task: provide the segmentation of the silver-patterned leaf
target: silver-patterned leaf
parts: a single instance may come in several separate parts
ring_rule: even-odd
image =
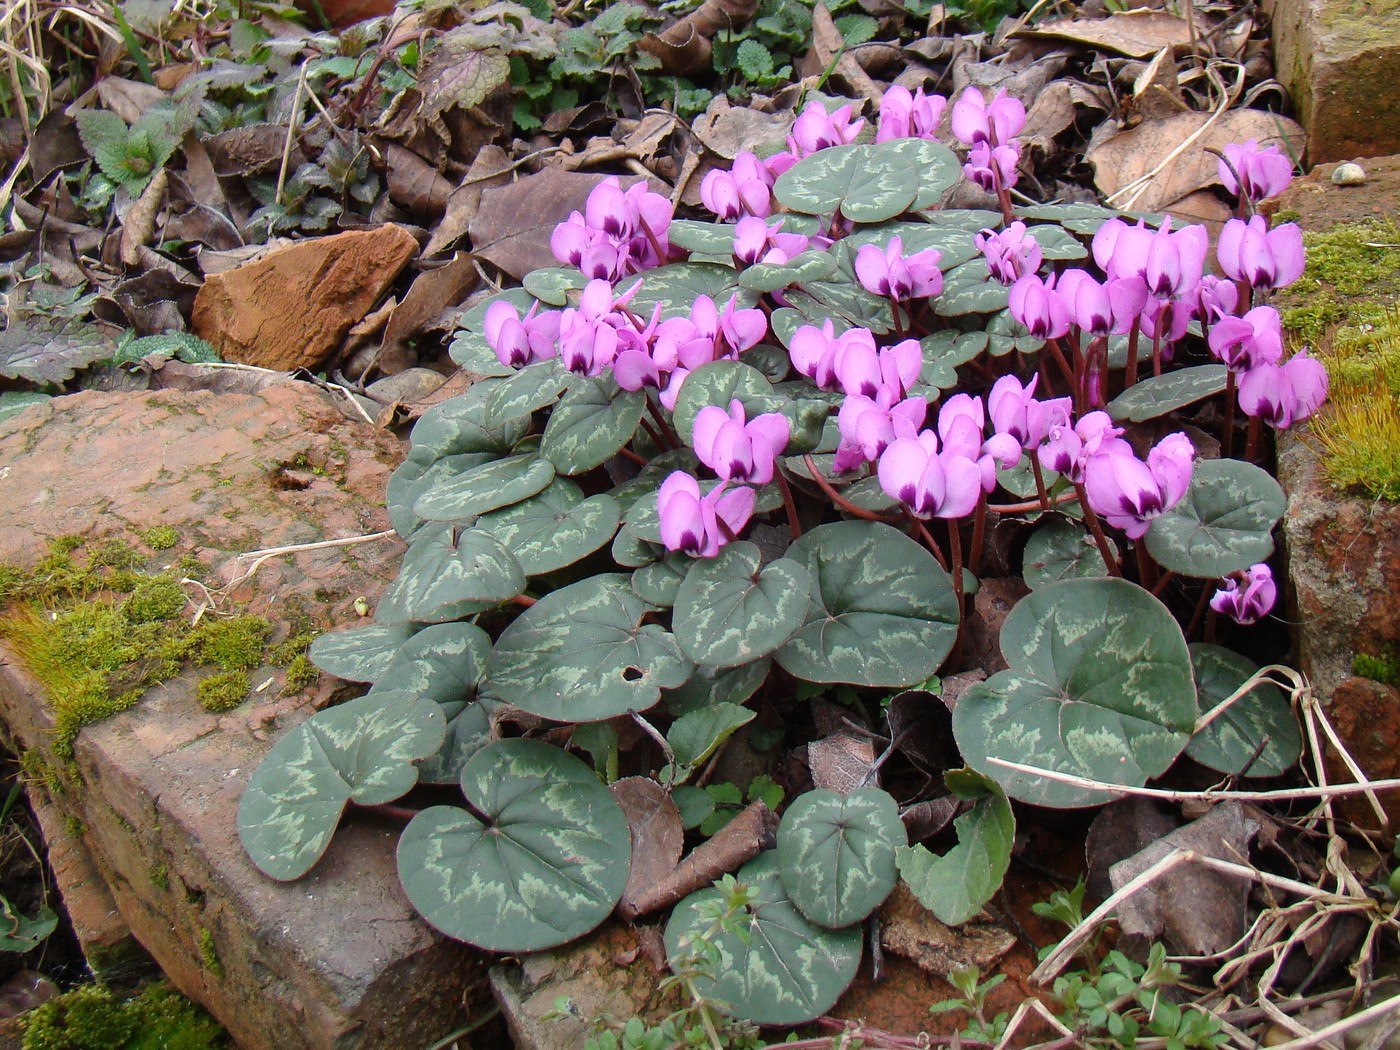
[[[1108,574],[1103,559],[1093,538],[1083,526],[1063,518],[1055,517],[1038,526],[1028,539],[1023,554],[1023,574],[1027,585],[1035,590],[1061,580],[1088,577],[1102,577]],[[1110,538],[1110,544],[1116,552],[1116,546]]]
[[[762,567],[759,547],[747,541],[727,544],[716,557],[695,563],[678,587],[672,628],[683,650],[694,663],[726,668],[747,663],[779,649],[803,623],[809,602],[811,575],[801,562],[783,557]]]
[[[481,452],[449,455],[427,461],[409,457],[394,470],[389,479],[386,494],[386,503],[393,526],[400,536],[406,539],[411,538],[425,520],[413,513],[414,503],[423,493],[469,470],[497,459],[496,454]],[[462,524],[468,524],[470,519],[463,519]]]
[[[667,608],[673,605],[682,580],[696,561],[685,553],[671,552],[662,559],[637,568],[632,574],[632,587],[635,593],[645,601],[659,608]]]
[[[461,771],[462,792],[481,820],[463,808],[436,805],[419,813],[402,833],[397,852],[400,879],[411,902],[429,923],[447,935],[495,952],[532,952],[571,941],[593,929],[609,915],[621,895],[630,867],[630,836],[626,817],[614,798],[584,763],[556,747],[534,740],[512,739],[492,743],[476,753]]]
[[[697,993],[730,1004],[735,1015],[763,1025],[788,1025],[806,1022],[828,1011],[855,977],[862,950],[862,930],[858,925],[835,931],[811,924],[789,900],[781,879],[776,852],[770,849],[741,867],[736,878],[754,893],[737,924],[744,933],[724,929],[710,939],[718,955],[712,979],[702,976],[693,981]],[[711,887],[688,896],[674,908],[663,937],[672,968],[680,971],[693,948],[694,939],[713,925],[703,912],[710,906],[724,902],[721,889]]]
[[[555,467],[547,458],[531,453],[520,453],[476,467],[434,486],[418,498],[412,509],[417,516],[429,521],[459,521],[524,500],[543,490],[555,477]]]
[[[294,880],[309,871],[325,852],[348,800],[370,805],[386,803],[403,795],[418,781],[416,761],[434,753],[443,741],[447,723],[439,704],[400,693],[367,696],[320,712],[282,736],[253,775],[238,808],[239,836],[256,867],[276,880]]]
[[[1226,386],[1228,368],[1223,364],[1214,363],[1179,369],[1157,376],[1147,376],[1114,398],[1107,406],[1108,413],[1116,420],[1139,422],[1160,417],[1195,402],[1222,392]]]
[[[648,709],[658,701],[661,688],[676,688],[686,681],[693,668],[671,634],[658,625],[641,622],[651,607],[632,591],[629,576],[603,573],[550,593],[520,615],[499,637],[487,667],[491,694],[534,715],[554,720],[580,722],[601,720]]]
[[[371,692],[402,691],[443,704],[463,704],[475,697],[491,648],[491,639],[482,628],[466,622],[450,622],[425,627],[402,644],[387,667],[377,680]]]
[[[568,478],[556,477],[550,485],[535,497],[482,516],[475,527],[488,531],[512,553],[527,576],[541,575],[570,565],[612,540],[621,519],[621,509],[616,500],[604,493],[585,499],[579,486]]]
[[[919,211],[934,207],[962,177],[962,165],[952,150],[940,143],[929,139],[906,137],[879,142],[874,148],[878,156],[890,159],[892,163],[906,165],[914,171],[918,178],[918,189],[910,210]]]
[[[694,421],[701,409],[708,406],[717,406],[729,412],[731,400],[737,399],[746,406],[746,418],[751,419],[762,411],[773,396],[773,386],[761,372],[749,365],[734,361],[721,360],[703,365],[687,375],[676,401],[672,419],[677,432],[686,445],[692,444]]]
[[[1015,830],[1014,815],[1005,793],[994,780],[963,769],[946,774],[948,785],[960,798],[975,800],[972,808],[954,821],[959,843],[941,857],[921,845],[900,847],[897,856],[898,872],[917,898],[942,922],[953,927],[974,918],[999,889],[1009,865]]]
[[[838,212],[854,222],[871,223],[884,221],[911,209],[920,192],[920,174],[901,156],[872,145],[853,144],[834,146],[814,153],[795,164],[776,180],[773,191],[776,199],[791,210],[823,216],[835,216]]]
[[[527,578],[512,554],[489,532],[475,528],[462,529],[443,527],[421,529],[405,556],[399,574],[376,608],[376,618],[385,623],[407,622],[438,623],[456,619],[477,609],[480,603],[498,604],[523,592]]]
[[[1169,611],[1147,591],[1121,578],[1064,580],[1030,592],[1012,610],[1001,629],[1000,648],[1010,667],[964,691],[954,711],[953,724],[957,744],[968,764],[998,781],[1010,796],[1033,804],[1065,808],[1110,802],[1112,795],[988,763],[994,757],[1113,784],[1138,787],[1167,769],[1188,742],[1197,713],[1190,659],[1181,629]]]
[[[740,286],[753,292],[764,293],[774,292],[804,282],[824,279],[836,273],[837,261],[829,250],[814,249],[802,253],[785,263],[755,263],[744,268],[739,277]]]
[[[751,663],[724,670],[704,667],[699,667],[685,684],[675,689],[664,691],[663,698],[666,708],[672,715],[679,716],[716,704],[727,703],[741,706],[759,689],[767,678],[772,662],[766,658]]]
[[[1258,684],[1193,736],[1186,750],[1187,757],[1224,774],[1269,777],[1283,775],[1296,764],[1301,754],[1301,733],[1287,696],[1276,686],[1268,682]],[[1200,712],[1205,715],[1232,694],[1259,669],[1250,659],[1222,647],[1201,642],[1189,646],[1194,670]]]
[[[804,625],[774,655],[778,663],[792,675],[814,682],[838,682],[877,687],[900,687],[920,682],[936,671],[951,649],[957,633],[958,614],[951,578],[922,546],[890,526],[874,522],[852,521],[826,524],[805,534],[789,548],[788,557],[805,564],[814,582]]]
[[[1147,550],[1161,566],[1182,575],[1204,578],[1219,578],[1267,559],[1274,551],[1272,531],[1284,513],[1286,501],[1282,488],[1266,470],[1241,460],[1215,459],[1196,463],[1187,493],[1176,506],[1151,522],[1145,540]]]
[[[524,436],[530,424],[529,416],[497,417],[488,412],[487,401],[490,392],[500,379],[486,379],[478,382],[463,393],[433,406],[424,413],[412,430],[409,458],[428,463],[441,457],[465,453],[490,453],[495,457],[502,455]]]
[[[495,739],[490,711],[490,702],[483,699],[471,703],[443,705],[447,721],[446,733],[442,744],[436,752],[419,763],[419,781],[424,784],[443,785],[456,784],[465,765],[476,753]]]
[[[841,928],[861,921],[885,900],[897,881],[895,850],[908,844],[895,799],[882,789],[868,786],[845,796],[827,788],[810,791],[795,798],[782,817],[777,834],[777,848],[782,880],[791,900],[810,921],[826,927]]]
[[[634,436],[645,407],[645,395],[640,391],[621,390],[609,373],[601,376],[576,378],[567,393],[553,409],[540,444],[540,453],[560,474],[573,475],[593,469],[615,455]]]
[[[488,415],[503,418],[525,416],[555,403],[574,378],[573,374],[563,369],[558,358],[550,358],[524,367],[493,386],[486,398],[485,407]]]
[[[316,666],[327,673],[351,682],[375,682],[392,662],[399,649],[418,629],[416,625],[406,623],[392,624],[372,623],[319,635],[311,644],[307,655]]]

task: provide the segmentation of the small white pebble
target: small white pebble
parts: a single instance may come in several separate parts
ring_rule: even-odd
[[[1345,162],[1338,165],[1333,171],[1331,177],[1334,184],[1341,186],[1361,185],[1365,183],[1367,179],[1366,173],[1360,165],[1350,162]]]

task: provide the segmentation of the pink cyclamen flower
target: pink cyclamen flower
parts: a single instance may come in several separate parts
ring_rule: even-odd
[[[985,140],[979,140],[971,145],[963,170],[965,177],[989,193],[1014,186],[1018,180],[1017,166],[1020,158],[1020,145],[1016,142],[993,146]]]
[[[1151,230],[1142,219],[1133,227],[1118,219],[1111,219],[1102,226],[1092,240],[1092,250],[1095,261],[1111,277],[1141,277],[1146,283],[1149,294],[1158,299],[1177,298],[1193,293],[1200,281],[1209,244],[1208,234],[1204,226],[1192,225],[1173,231],[1169,215],[1158,230]]]
[[[1250,201],[1258,201],[1281,193],[1292,181],[1293,163],[1277,144],[1264,148],[1259,147],[1257,140],[1251,139],[1241,144],[1229,144],[1224,147],[1224,158],[1218,162],[1219,179],[1228,192],[1242,196]]]
[[[1094,411],[1084,415],[1071,427],[1066,424],[1051,423],[1045,442],[1037,449],[1037,456],[1042,468],[1067,476],[1077,484],[1084,481],[1083,464],[1091,458],[1109,453],[1132,454],[1132,446],[1121,437],[1123,429],[1113,425],[1111,417],[1105,411]]]
[[[854,265],[857,276],[862,286],[871,293],[900,301],[938,296],[943,291],[943,277],[938,265],[943,253],[935,249],[926,249],[908,256],[903,255],[902,237],[895,235],[883,250],[874,244],[865,244],[858,249]]]
[[[1197,288],[1193,312],[1206,324],[1212,324],[1219,318],[1234,314],[1238,303],[1238,287],[1231,281],[1213,274],[1204,274]]]
[[[1084,332],[1097,336],[1128,332],[1143,309],[1147,300],[1146,285],[1140,277],[1112,278],[1101,284],[1083,269],[1069,268],[1059,275],[1055,288],[1067,305],[1071,321]]]
[[[732,252],[737,261],[746,265],[760,263],[782,265],[808,248],[811,239],[804,235],[782,232],[783,218],[768,225],[763,219],[752,216],[745,216],[737,221]]]
[[[1246,572],[1236,573],[1221,581],[1223,586],[1210,598],[1210,605],[1216,612],[1229,616],[1241,625],[1249,625],[1256,622],[1273,609],[1277,596],[1277,587],[1267,564],[1259,563],[1251,566]]]
[[[1177,432],[1167,436],[1151,449],[1145,463],[1132,454],[1116,451],[1089,457],[1084,465],[1084,483],[1090,506],[1112,526],[1123,529],[1129,538],[1137,540],[1147,532],[1150,521],[1174,507],[1184,496],[1190,484],[1195,449],[1184,433]]]
[[[852,120],[852,105],[843,105],[829,114],[820,101],[813,101],[808,103],[795,122],[787,140],[789,150],[800,159],[825,148],[853,142],[865,125],[864,119]]]
[[[1217,255],[1222,270],[1233,279],[1245,282],[1255,289],[1281,288],[1294,282],[1303,274],[1305,262],[1301,231],[1295,223],[1285,223],[1269,231],[1263,216],[1254,216],[1247,222],[1237,219],[1228,220],[1218,236]]]
[[[703,205],[723,221],[731,221],[746,215],[762,219],[768,217],[772,210],[771,188],[775,179],[773,172],[752,152],[742,151],[735,157],[730,169],[714,169],[707,173],[701,183],[701,198]]]
[[[961,455],[939,452],[937,435],[925,429],[916,438],[902,437],[892,442],[880,456],[877,471],[882,490],[891,498],[899,500],[917,517],[959,518],[970,514],[976,507],[982,493],[982,472],[977,463]]]
[[[1068,305],[1056,289],[1056,277],[1052,275],[1043,279],[1035,274],[1027,274],[1019,279],[1012,285],[1009,295],[1009,307],[1012,317],[1037,338],[1046,339],[1058,338],[1069,332],[1070,318]]]
[[[838,343],[832,365],[838,385],[848,395],[874,398],[882,390],[888,391],[895,400],[903,398],[918,379],[923,365],[922,351],[918,340],[906,339],[892,347],[876,349],[871,339],[857,338]]]
[[[692,444],[700,460],[720,477],[728,481],[764,484],[772,480],[776,458],[786,446],[790,436],[790,421],[780,413],[763,413],[746,422],[744,405],[737,399],[732,399],[729,411],[712,405],[701,408],[695,419]]]
[[[1044,442],[1053,426],[1069,427],[1072,402],[1069,396],[1042,401],[1035,398],[1034,393],[1040,377],[1036,373],[1024,387],[1014,375],[1006,375],[996,381],[987,397],[987,407],[995,432],[1013,437],[1020,450],[1033,450]]]
[[[968,146],[978,142],[987,142],[993,146],[1005,145],[1025,127],[1026,111],[1020,100],[1007,95],[1004,89],[999,89],[991,103],[987,103],[977,86],[968,85],[952,108],[952,130],[958,140]]]
[[[499,300],[488,307],[484,315],[483,330],[486,340],[502,364],[515,368],[521,368],[539,361],[557,356],[560,325],[559,311],[548,311],[537,315],[539,303],[533,303],[522,320],[516,305],[506,300]]]
[[[915,438],[926,419],[927,403],[924,397],[912,397],[897,401],[890,390],[882,389],[872,398],[855,394],[845,398],[838,414],[839,443],[833,461],[833,471],[842,473],[876,460],[893,441],[901,437]]]
[[[1243,374],[1262,364],[1275,364],[1281,359],[1283,351],[1281,317],[1273,306],[1261,306],[1248,311],[1243,317],[1223,316],[1211,327],[1208,341],[1211,352],[1236,374]]]
[[[1000,232],[985,228],[974,237],[974,244],[984,256],[990,276],[1002,284],[1011,284],[1021,277],[1037,272],[1042,262],[1042,253],[1039,244],[1023,222],[1015,221]]]
[[[726,481],[702,497],[697,479],[682,471],[675,471],[666,478],[657,493],[661,540],[667,549],[705,558],[713,557],[742,530],[752,516],[755,499],[754,490],[744,486],[728,489]]]
[[[1246,415],[1261,418],[1275,429],[1284,429],[1316,412],[1326,398],[1328,386],[1327,370],[1320,362],[1301,352],[1282,365],[1262,364],[1245,373],[1239,381],[1239,404]]]
[[[947,104],[947,99],[937,94],[925,96],[921,86],[913,93],[901,85],[894,85],[885,91],[880,104],[876,142],[909,137],[933,139]]]
[[[668,198],[648,190],[645,183],[637,183],[624,191],[617,176],[609,176],[591,190],[582,213],[576,211],[556,227],[551,236],[551,250],[559,261],[578,267],[586,276],[616,281],[623,276],[660,265],[669,253],[668,232],[674,210]]]

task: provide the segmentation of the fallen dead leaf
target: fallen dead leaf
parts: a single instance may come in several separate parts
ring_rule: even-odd
[[[403,347],[407,341],[417,335],[443,311],[460,303],[479,281],[479,276],[470,256],[465,253],[455,253],[449,262],[423,271],[416,277],[402,301],[389,317],[380,346],[380,355]]]
[[[1012,36],[1027,39],[1065,40],[1094,49],[1115,51],[1128,56],[1141,58],[1151,56],[1163,48],[1184,49],[1191,45],[1191,28],[1186,20],[1160,11],[1142,10],[1118,13],[1102,19],[1072,19],[1044,22],[1032,29],[1019,30]]]
[[[812,10],[812,45],[797,67],[801,76],[819,76],[829,69],[844,80],[854,93],[867,99],[877,109],[883,96],[883,88],[876,84],[847,50],[844,36],[836,25],[825,3],[818,2]]]
[[[610,789],[627,816],[631,838],[631,867],[621,900],[633,903],[649,888],[668,876],[679,862],[683,851],[684,831],[678,809],[668,792],[656,782],[647,777],[626,777],[612,784]]]
[[[953,929],[944,924],[917,900],[902,880],[879,910],[881,918],[880,941],[886,950],[911,960],[924,972],[946,979],[953,970],[973,965],[984,974],[1015,945],[1016,938],[1010,931],[992,921],[976,918]]]
[[[950,711],[937,695],[921,689],[912,689],[901,692],[892,698],[886,712],[890,733],[897,749],[922,772],[931,777],[940,777],[944,770],[958,766],[957,749],[953,742]]]
[[[793,114],[763,112],[753,108],[733,106],[724,95],[714,97],[704,113],[693,122],[692,130],[696,138],[708,149],[727,161],[732,161],[741,151],[750,151],[762,156],[781,150],[793,123]]]
[[[711,56],[711,39],[717,31],[740,27],[752,18],[758,7],[758,0],[706,0],[702,5],[658,34],[647,33],[639,42],[638,46],[661,61],[663,72],[672,75],[687,75],[707,65]]]
[[[134,123],[152,106],[168,97],[164,91],[153,85],[114,76],[105,76],[97,82],[97,96],[104,106],[113,112],[129,125]]]
[[[1217,158],[1206,151],[1208,147],[1222,151],[1226,145],[1254,139],[1262,146],[1279,144],[1296,155],[1302,154],[1306,137],[1301,126],[1288,118],[1263,110],[1235,109],[1213,119],[1211,114],[1195,112],[1182,113],[1159,120],[1150,120],[1091,145],[1085,157],[1095,168],[1095,183],[1115,207],[1152,212],[1161,211],[1187,195],[1219,183]],[[1160,166],[1161,170],[1149,179],[1144,178]],[[1141,179],[1143,183],[1127,189]]]
[[[379,145],[384,154],[389,195],[395,202],[408,209],[415,219],[430,222],[443,216],[453,188],[451,182],[414,152],[394,142],[384,142]]]
[[[466,235],[479,209],[482,194],[487,188],[508,185],[514,164],[504,150],[497,145],[487,145],[480,150],[463,180],[449,195],[443,217],[435,229],[423,253],[425,258],[432,258]]]
[[[157,215],[164,202],[169,183],[168,173],[162,167],[152,178],[141,195],[127,211],[123,219],[120,247],[121,262],[128,267],[135,266],[140,260],[139,248],[149,243],[153,237]]]

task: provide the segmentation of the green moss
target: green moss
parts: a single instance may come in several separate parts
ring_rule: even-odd
[[[178,582],[171,575],[163,575],[138,580],[122,608],[124,614],[133,623],[155,623],[176,619],[186,607],[186,597]]]
[[[1323,467],[1331,483],[1345,489],[1355,489],[1374,499],[1400,500],[1400,308],[1391,308],[1376,324],[1340,329],[1326,352],[1320,355],[1329,372],[1330,394],[1328,406],[1311,424],[1324,449]]]
[[[151,884],[163,892],[168,892],[170,885],[168,867],[163,864],[159,864],[152,867],[150,875]]]
[[[223,967],[218,956],[212,932],[207,928],[201,928],[199,935],[199,947],[202,961],[205,968],[216,977],[222,978],[224,974]]]
[[[79,818],[70,815],[65,817],[64,824],[65,832],[71,837],[77,838],[82,836],[86,831],[86,826]]]
[[[179,533],[173,526],[166,525],[152,527],[141,532],[140,537],[145,544],[154,550],[167,550],[172,548],[178,543]]]
[[[285,641],[268,649],[268,662],[285,669],[285,681],[282,696],[298,692],[316,682],[320,673],[307,655],[308,648],[317,635],[317,631],[305,630],[293,634]]]
[[[109,539],[96,547],[89,555],[88,564],[92,569],[107,568],[118,570],[130,570],[143,565],[144,557],[133,547],[124,541],[117,539]]]
[[[24,1018],[23,1050],[207,1050],[228,1045],[221,1028],[201,1009],[163,983],[151,985],[133,999],[120,999],[108,988],[97,984],[81,987],[40,1005]]]
[[[263,663],[265,646],[271,626],[265,618],[249,615],[244,615],[221,619],[206,619],[189,632],[189,654],[199,663],[216,666],[225,671],[253,669]]]
[[[200,680],[197,689],[197,695],[200,703],[206,710],[216,713],[224,712],[235,708],[247,698],[251,685],[247,671],[234,671],[219,672]]]
[[[46,761],[38,749],[29,748],[20,752],[18,759],[21,778],[25,784],[32,786],[40,786],[48,795],[53,796],[62,793],[64,785],[62,779],[54,768]]]
[[[1386,306],[1400,300],[1400,252],[1390,246],[1400,242],[1400,228],[1392,219],[1341,225],[1327,231],[1304,234],[1308,265],[1302,278],[1275,301],[1282,313],[1285,328],[1303,342],[1318,343],[1334,326],[1372,324],[1385,314]]]
[[[1400,687],[1400,651],[1395,643],[1388,643],[1378,654],[1356,653],[1353,659],[1352,669],[1354,674],[1396,687]]]

